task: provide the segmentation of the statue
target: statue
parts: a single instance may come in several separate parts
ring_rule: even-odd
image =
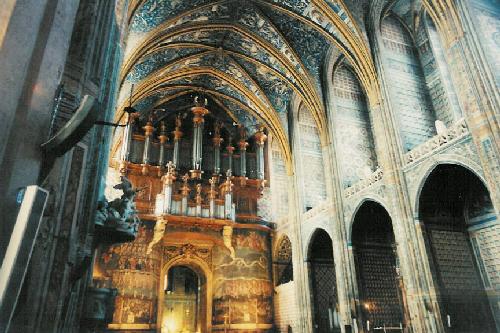
[[[175,119],[175,127],[176,131],[179,131],[182,125],[182,119],[180,114],[178,114]]]
[[[125,242],[134,240],[137,234],[140,221],[136,209],[134,200],[135,196],[141,189],[134,189],[130,181],[125,177],[121,175],[121,182],[112,188],[122,190],[123,193],[121,197],[109,202],[105,199],[99,202],[95,221],[96,227],[102,229],[103,237],[106,241],[119,242]]]

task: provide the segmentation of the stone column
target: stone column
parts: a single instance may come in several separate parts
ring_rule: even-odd
[[[410,323],[414,332],[430,332],[429,327],[436,326],[434,322],[438,316],[438,309],[426,306],[435,300],[435,292],[433,291],[432,276],[431,272],[426,270],[427,256],[422,256],[426,251],[420,248],[420,244],[414,240],[418,238],[413,216],[406,183],[403,172],[404,162],[404,154],[401,143],[396,116],[392,107],[393,102],[387,88],[382,50],[379,31],[372,36],[375,59],[380,87],[379,95],[370,94],[370,110],[373,121],[374,131],[374,138],[378,156],[378,160],[383,169],[383,180],[392,208],[391,217],[397,248],[398,257],[401,264],[401,273],[405,286],[407,310],[412,318]],[[369,24],[374,31],[378,31],[379,21]],[[437,332],[442,331],[442,326]]]
[[[460,92],[457,96],[462,109],[470,132],[478,153],[493,204],[497,215],[500,215],[500,166],[498,162],[500,158],[500,99],[495,80],[484,57],[471,21],[466,1],[457,1],[455,6],[447,6],[443,15],[446,17],[458,15],[459,19],[456,23],[464,26],[455,26],[450,22],[445,22],[448,31],[444,32],[437,24],[438,31],[445,43],[445,52],[450,66],[450,73],[456,90]]]

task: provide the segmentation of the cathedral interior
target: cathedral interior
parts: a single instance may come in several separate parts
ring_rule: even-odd
[[[500,333],[500,18],[500,0],[2,0],[0,14],[0,332],[169,333],[383,333]]]

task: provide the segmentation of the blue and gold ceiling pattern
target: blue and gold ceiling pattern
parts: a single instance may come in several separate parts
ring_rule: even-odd
[[[322,69],[329,49],[335,47],[347,57],[362,82],[369,83],[374,70],[365,40],[342,1],[326,0],[218,0],[131,0],[129,8],[129,33],[121,75],[120,108],[127,106],[132,83],[134,87],[131,99],[133,104],[143,112],[160,106],[188,92],[202,92],[226,110],[239,122],[248,126],[265,125],[283,144],[287,144],[286,125],[285,121],[291,100],[296,94],[310,111],[321,129],[326,118],[322,98]]]

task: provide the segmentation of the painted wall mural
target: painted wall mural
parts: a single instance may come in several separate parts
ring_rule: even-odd
[[[269,249],[270,241],[266,232],[246,229],[237,229],[233,235],[233,245],[235,249],[235,258],[230,258],[228,251],[217,251],[214,255],[214,285],[213,308],[213,324],[218,330],[229,329],[235,325],[246,325],[236,327],[245,327],[249,330],[262,329],[270,329],[273,323],[272,296],[273,287],[271,282]]]
[[[134,242],[102,248],[94,268],[94,285],[98,287],[113,288],[118,288],[118,295],[115,302],[115,310],[112,324],[124,325],[135,324],[144,324],[148,325],[156,323],[158,277],[160,273],[160,257],[157,250],[148,255],[146,251],[153,234],[151,223],[145,223],[139,229],[137,238]]]

